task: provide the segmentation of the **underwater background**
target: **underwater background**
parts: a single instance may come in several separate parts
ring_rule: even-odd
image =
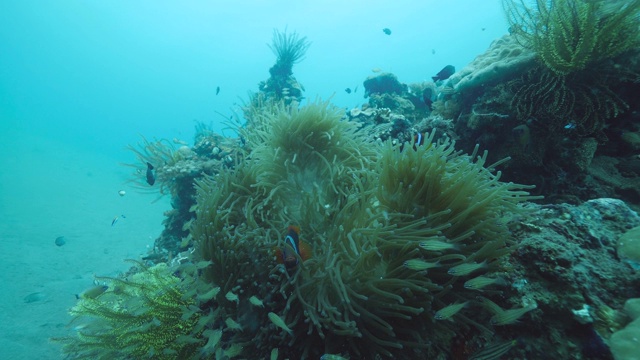
[[[305,86],[300,104],[324,114],[325,100],[357,122],[367,110],[363,80],[391,73],[405,83],[426,83],[450,64],[459,72],[511,30],[502,1],[459,0],[437,1],[281,1],[0,1],[0,266],[0,346],[2,359],[63,359],[61,339],[82,331],[87,324],[70,323],[69,309],[101,296],[106,283],[130,271],[129,259],[144,260],[148,266],[163,262],[149,256],[160,250],[168,264],[176,255],[174,245],[161,241],[176,222],[179,195],[159,169],[152,169],[166,191],[163,197],[145,186],[145,162],[166,138],[172,148],[198,148],[203,133],[248,138],[255,156],[271,156],[268,124],[276,124],[277,117],[260,120],[246,118],[256,92],[260,92],[276,57],[270,46],[279,32],[304,36],[310,45],[300,62],[295,62],[295,79]],[[513,298],[492,290],[480,294],[501,298],[535,322],[525,339],[552,328],[545,316],[566,315],[568,326],[547,334],[547,345],[561,343],[565,329],[577,337],[553,358],[613,359],[604,342],[631,320],[621,310],[626,299],[640,296],[636,263],[621,261],[617,254],[617,238],[640,224],[636,183],[619,185],[620,191],[584,191],[574,198],[555,187],[547,192],[525,187],[542,180],[513,168],[507,179],[526,186],[517,189],[504,184],[504,202],[538,200],[532,218],[517,218],[507,233],[524,240],[508,266],[498,268],[497,261],[514,248],[510,238],[496,246],[500,255],[459,255],[479,259],[475,270],[485,266],[498,275],[495,282],[508,281]],[[538,357],[549,349],[497,330],[497,338],[467,333],[449,336],[446,347],[436,344],[428,352],[404,353],[407,358],[425,358],[436,351],[442,359],[485,359]],[[531,123],[510,123],[492,137],[478,132],[492,127],[477,119],[466,128],[457,127],[459,148],[480,158],[467,163],[491,168],[500,159],[487,159],[473,150],[476,142],[482,143],[481,151],[500,143],[514,143],[514,147],[494,150],[501,157],[513,156],[524,168],[539,153],[529,138]],[[613,118],[627,110],[626,127],[615,134],[640,134],[636,99],[638,61],[634,60],[623,82],[636,85],[611,101],[616,110],[599,112]],[[299,349],[275,351],[275,358],[324,355],[323,360],[353,357],[369,345],[360,343],[324,351],[316,350],[317,337],[306,342],[282,341]],[[582,283],[601,297],[566,300],[552,296],[556,282]],[[437,129],[454,138],[452,128],[432,124],[378,137],[421,145],[410,133]],[[463,297],[433,306],[434,319],[452,317],[473,299]],[[439,139],[441,133],[416,152],[427,158],[435,151],[450,156],[455,145]],[[188,247],[205,243],[212,235],[195,221]],[[201,357],[230,358],[234,344],[229,342]],[[197,201],[224,206],[206,198],[211,183],[198,183]],[[199,287],[195,296],[201,309],[211,304],[213,295]],[[627,136],[630,152],[640,156],[640,137]],[[574,248],[557,250],[566,240],[546,232],[552,230],[575,241]],[[358,143],[353,145],[367,162],[376,157]],[[382,358],[387,358],[387,340],[375,339]],[[487,299],[481,306],[504,316],[499,306]],[[268,239],[272,233],[249,229],[246,235]],[[215,251],[201,245],[206,258],[192,261],[216,259]],[[556,268],[571,268],[585,258],[581,268],[567,275]],[[638,163],[627,161],[626,172],[640,174]],[[479,177],[493,184],[500,178],[481,171]],[[286,231],[285,220],[278,218],[268,225]],[[571,132],[577,125],[569,119],[558,127]],[[252,120],[257,133],[241,129],[246,120]],[[553,185],[571,183],[558,171]],[[507,236],[502,224],[486,233]],[[215,338],[220,335],[209,328],[196,334]],[[439,89],[446,97],[454,88],[438,82]],[[496,109],[475,107],[470,110],[496,115]],[[273,328],[279,327],[274,309],[268,316]],[[454,286],[443,280],[428,291]],[[69,358],[84,358],[72,344]],[[234,147],[216,138],[223,153]],[[457,254],[442,256],[454,267]],[[164,284],[153,270],[149,282]],[[343,134],[359,138],[354,129],[343,129]],[[541,196],[555,200],[545,209]],[[522,290],[538,280],[546,285]],[[229,290],[225,299],[241,304],[233,295]],[[258,347],[261,358],[272,349]],[[155,357],[153,351],[131,358]],[[263,333],[264,343],[278,343]],[[596,288],[608,281],[613,289]],[[397,249],[382,258],[399,256]],[[391,145],[380,153],[393,154]],[[345,170],[355,167],[345,159]],[[491,220],[501,218],[489,210]],[[566,161],[579,157],[563,154]],[[269,324],[265,311],[262,326]],[[635,241],[637,232],[625,237]],[[213,274],[206,279],[217,284]]]

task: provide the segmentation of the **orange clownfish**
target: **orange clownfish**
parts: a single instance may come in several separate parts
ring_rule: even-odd
[[[423,146],[428,135],[427,133],[419,132],[415,134],[414,134],[412,138],[412,142],[411,142],[413,150],[416,151],[418,150],[418,146]],[[404,144],[400,144],[400,151],[403,151],[404,147]],[[427,147],[428,150],[431,146],[431,142]]]
[[[311,252],[309,246],[305,243],[299,240],[300,230],[298,226],[291,226],[288,227],[284,242],[284,247],[276,249],[276,253],[277,263],[284,264],[287,270],[294,269],[298,264],[300,259],[304,261],[311,257]]]

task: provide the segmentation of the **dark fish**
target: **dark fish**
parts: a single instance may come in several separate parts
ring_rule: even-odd
[[[424,89],[422,94],[423,100],[426,106],[431,110],[432,110],[432,107],[434,95],[433,89],[429,87],[428,87]]]
[[[451,65],[447,65],[435,76],[432,77],[433,81],[444,80],[448,79],[449,77],[455,73],[455,67]]]
[[[388,28],[384,28],[383,31],[386,35],[391,35],[391,30]]]
[[[357,92],[358,86],[356,86],[353,91],[355,94]]]
[[[352,90],[350,88],[346,88],[345,91],[347,94],[351,94]]]
[[[155,182],[155,176],[153,172],[154,168],[153,165],[148,162],[147,161],[147,166],[146,177],[147,183],[152,186]]]
[[[218,95],[220,91],[220,87],[218,86],[216,87],[216,91],[215,95]]]
[[[66,241],[64,236],[60,236],[55,239],[55,245],[60,246],[61,246],[65,245]]]
[[[119,216],[121,217],[115,216],[112,221],[111,226],[114,226],[116,224],[120,217],[122,218],[126,218],[126,216],[124,215]]]

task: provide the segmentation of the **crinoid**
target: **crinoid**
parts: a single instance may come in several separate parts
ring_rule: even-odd
[[[568,75],[559,76],[541,66],[536,66],[519,78],[511,81],[507,85],[514,93],[511,105],[515,110],[518,118],[524,121],[531,118],[542,120],[542,124],[551,132],[556,132],[563,128],[570,129],[580,136],[589,136],[599,131],[605,126],[607,121],[614,118],[628,109],[630,105],[613,90],[613,84],[629,81],[638,81],[630,77],[624,78],[631,73],[620,73],[616,75],[617,69],[604,65],[587,70],[576,71]]]
[[[640,0],[622,1],[557,0],[545,1],[504,0],[503,5],[512,32],[523,46],[532,48],[537,54],[542,63],[556,75],[564,75],[587,68],[591,63],[614,57],[640,45],[640,35],[638,21],[640,17]]]
[[[200,287],[194,276],[200,266],[192,264],[174,269],[162,263],[147,269],[142,263],[134,262],[140,271],[125,278],[98,278],[109,283],[109,290],[96,298],[82,298],[70,311],[76,325],[77,335],[52,340],[63,344],[63,351],[73,359],[141,359],[145,358],[166,359],[186,359],[202,356],[210,331],[206,332],[206,325],[214,319],[213,312],[204,309],[203,303],[214,298]],[[195,295],[199,290],[203,295]]]

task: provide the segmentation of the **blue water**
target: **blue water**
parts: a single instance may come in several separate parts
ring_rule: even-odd
[[[305,86],[307,99],[330,98],[335,105],[349,108],[364,103],[362,83],[374,67],[395,73],[402,82],[418,82],[428,79],[449,63],[459,70],[487,48],[492,41],[508,31],[499,0],[395,1],[336,0],[324,1],[225,1],[183,1],[9,0],[0,2],[0,229],[1,308],[0,343],[3,359],[60,359],[59,350],[46,339],[64,333],[68,317],[65,310],[74,304],[73,294],[91,285],[93,274],[109,275],[127,268],[121,259],[141,255],[162,230],[162,212],[170,207],[165,199],[154,203],[155,196],[140,194],[125,185],[130,171],[118,164],[135,160],[123,147],[138,141],[141,134],[148,138],[177,138],[191,142],[196,121],[211,123],[214,130],[224,132],[224,117],[233,114],[259,82],[268,78],[276,57],[268,47],[274,29],[296,31],[312,43],[304,60],[293,68],[297,80]],[[42,300],[26,303],[23,299],[31,293],[42,293]],[[60,235],[67,236],[67,244],[57,248],[52,242]],[[126,213],[128,218],[111,228],[112,217]],[[359,86],[358,93],[347,94],[344,89]],[[116,193],[124,188],[129,194],[121,198]],[[391,28],[391,35],[384,35],[382,28]]]

